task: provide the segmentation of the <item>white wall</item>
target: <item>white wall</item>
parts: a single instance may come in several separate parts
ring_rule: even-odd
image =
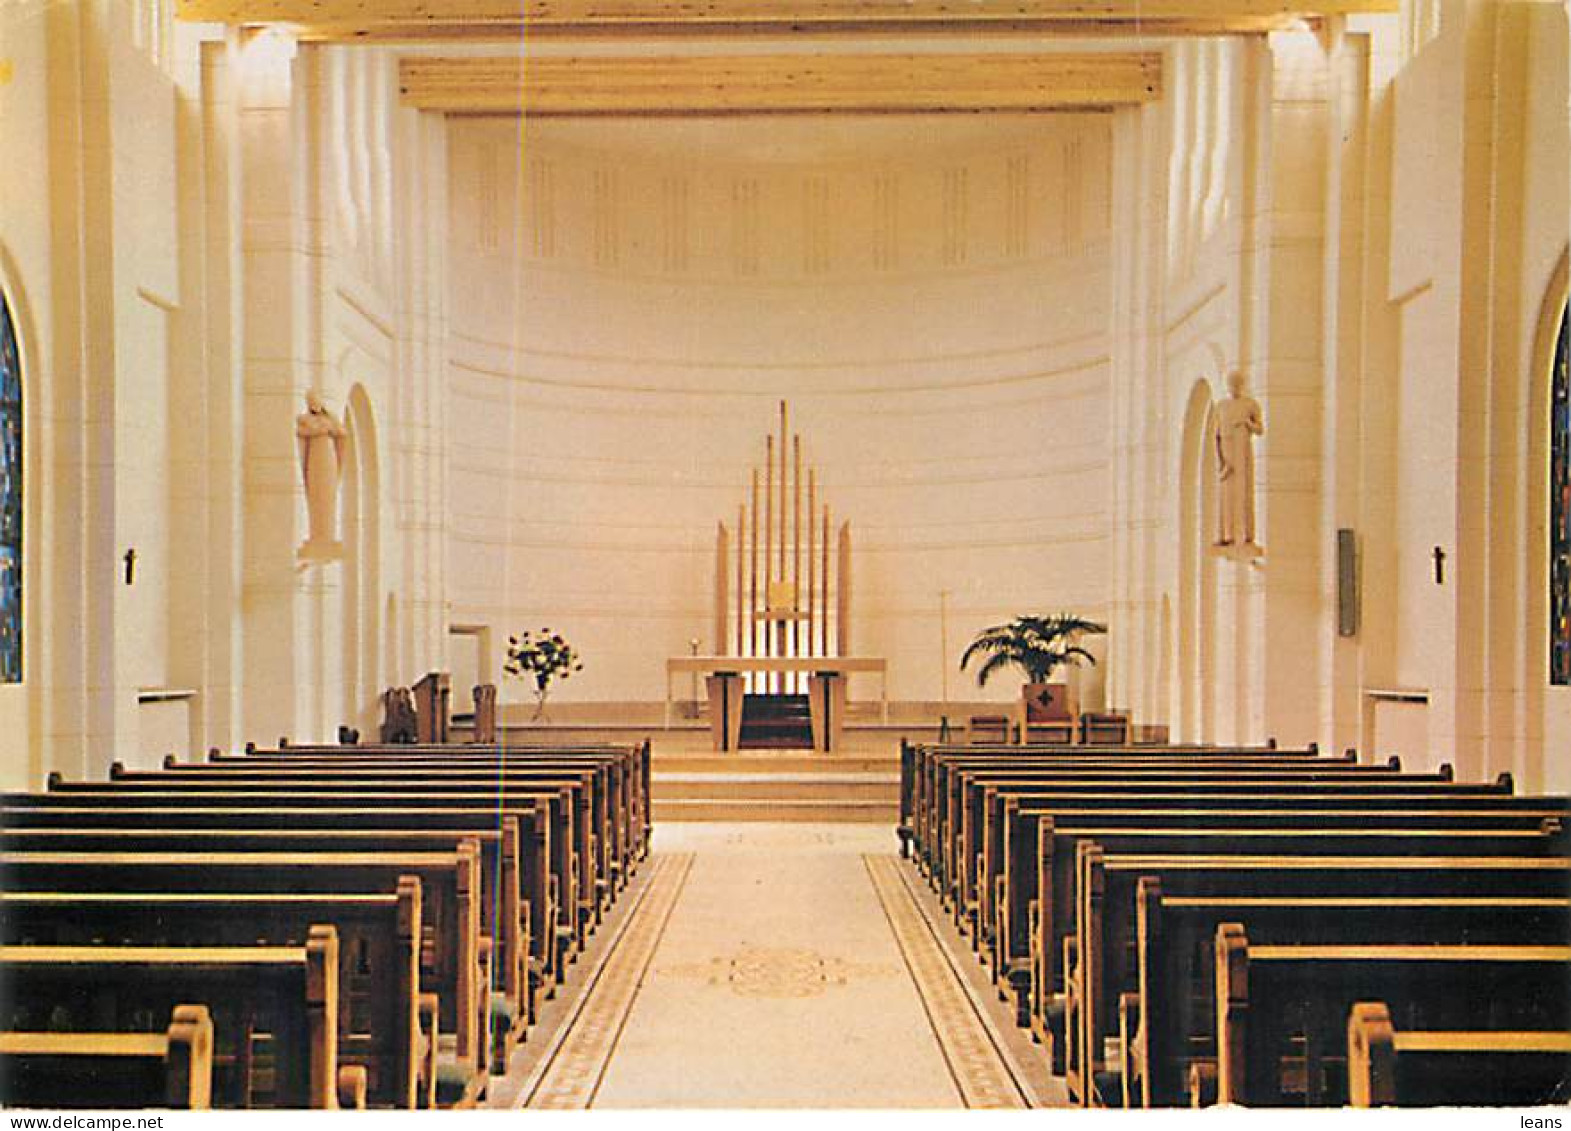
[[[936,701],[941,694],[940,591],[950,591],[951,666],[972,630],[1023,611],[1072,609],[1098,617],[1106,611],[1108,122],[1104,116],[957,121],[896,119],[533,125],[522,138],[514,121],[456,119],[451,123],[451,617],[492,626],[497,635],[546,624],[580,644],[588,663],[562,694],[592,700],[648,701],[663,697],[663,660],[710,636],[715,523],[735,520],[780,398],[788,399],[824,499],[854,530],[854,651],[890,659],[892,697]],[[1018,694],[1006,679],[988,691]]]
[[[1114,400],[1127,440],[1115,463],[1115,608],[1110,697],[1145,719],[1170,720],[1183,737],[1256,742],[1268,736],[1402,755],[1410,767],[1449,763],[1473,780],[1509,770],[1529,789],[1566,784],[1571,718],[1564,693],[1547,687],[1544,562],[1546,331],[1565,296],[1568,180],[1567,33],[1564,7],[1441,1],[1331,27],[1323,36],[1284,32],[1254,43],[1187,43],[1170,49],[1165,103],[1121,114],[1115,127]],[[1199,416],[1230,367],[1242,365],[1265,409],[1266,434],[1257,446],[1264,563],[1257,567],[1183,556],[1197,539],[1194,473]],[[1340,527],[1356,531],[1362,558],[1362,630],[1352,639],[1337,636],[1335,536]],[[1432,549],[1446,552],[1444,583],[1436,583]],[[1393,690],[1428,698],[1397,704],[1379,696]]]
[[[373,723],[376,688],[442,666],[444,650],[440,523],[443,467],[441,373],[443,277],[445,142],[439,122],[399,108],[390,54],[296,47],[281,37],[227,38],[221,29],[171,23],[169,4],[77,0],[62,4],[0,6],[0,143],[28,175],[7,177],[0,195],[0,276],[22,336],[27,419],[25,683],[0,690],[0,722],[12,740],[0,765],[5,786],[38,785],[50,770],[95,777],[114,759],[145,765],[166,753],[275,737],[322,738],[342,722]],[[293,433],[304,390],[316,387],[340,414],[356,389],[355,450],[397,465],[396,476],[367,464],[352,561],[301,571],[294,555],[305,522]],[[124,583],[123,553],[136,549],[135,583]],[[392,620],[403,633],[381,638]]]

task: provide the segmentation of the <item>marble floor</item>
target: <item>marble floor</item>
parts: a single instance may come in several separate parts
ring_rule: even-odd
[[[1039,1050],[1021,1038],[947,921],[942,921],[912,869],[896,857],[894,832],[889,826],[833,824],[657,824],[654,852],[629,895],[631,905],[607,923],[606,937],[584,961],[579,988],[545,1012],[542,1040],[531,1039],[533,1063],[493,1097],[493,1103],[541,1108],[1017,1108],[1055,1102],[1041,1090],[1048,1075]]]

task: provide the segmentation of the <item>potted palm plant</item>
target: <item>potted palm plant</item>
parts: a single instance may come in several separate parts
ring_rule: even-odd
[[[1094,657],[1076,642],[1082,635],[1106,633],[1105,625],[1068,613],[1050,616],[1030,615],[1019,616],[1007,623],[984,628],[964,651],[960,665],[963,671],[974,657],[985,657],[976,673],[979,686],[985,686],[991,676],[1007,667],[1018,668],[1026,678],[1023,694],[1027,722],[1072,719],[1076,713],[1066,684],[1052,682],[1053,675],[1062,667],[1077,666],[1083,661],[1095,663]]]

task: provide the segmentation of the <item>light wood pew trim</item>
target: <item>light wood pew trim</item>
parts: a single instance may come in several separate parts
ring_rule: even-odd
[[[1326,978],[1335,978],[1335,966],[1385,963],[1441,966],[1454,963],[1565,967],[1571,963],[1571,946],[1365,945],[1329,946],[1251,946],[1242,923],[1225,923],[1218,926],[1215,943],[1217,1038],[1217,1103],[1234,1104],[1269,1101],[1274,1088],[1264,1082],[1275,1077],[1276,1064],[1255,1050],[1271,1048],[1274,1043],[1260,1037],[1272,1015],[1267,1002],[1260,1001],[1252,967],[1275,963],[1305,965],[1326,969]],[[1305,1055],[1312,1060],[1316,1055],[1314,1033]],[[1540,988],[1548,992],[1555,983],[1547,979]],[[1531,994],[1532,985],[1512,987]]]
[[[303,1080],[299,1081],[304,1107],[335,1110],[338,1096],[337,1044],[339,952],[336,931],[329,925],[312,926],[305,947],[239,947],[189,948],[73,946],[59,947],[0,946],[0,968],[7,968],[15,978],[30,970],[64,973],[68,978],[73,967],[104,974],[113,969],[121,981],[134,980],[139,972],[154,970],[170,975],[180,971],[258,971],[295,972],[302,992]]]
[[[283,893],[0,892],[0,918],[8,931],[0,943],[11,945],[131,945],[127,935],[165,932],[164,918],[185,916],[204,923],[241,921],[253,932],[298,929],[303,939],[313,923],[326,922],[338,930],[341,955],[339,1039],[340,1059],[359,1065],[362,1059],[386,1055],[388,1063],[377,1074],[385,1083],[375,1098],[401,1108],[415,1107],[419,1081],[434,1073],[435,1063],[421,1065],[418,1005],[422,909],[419,877],[402,875],[393,894]],[[393,991],[381,990],[372,1011],[373,1029],[387,1022],[391,1032],[370,1034],[368,1047],[349,1033],[350,1002],[345,973],[352,959],[348,944],[380,921],[391,929],[387,943],[394,963],[379,973],[391,980]],[[89,943],[21,942],[16,935],[38,936],[36,920],[54,915],[65,918],[58,934],[79,938],[103,934]]]
[[[62,1061],[155,1060],[162,1064],[163,1076],[162,1104],[174,1110],[208,1110],[211,1106],[214,1035],[210,1013],[204,1004],[180,1004],[173,1009],[171,1022],[164,1033],[0,1032],[0,1065],[6,1060],[45,1059]],[[117,1101],[129,1099],[136,1101],[125,1106],[152,1106],[152,1097],[113,1096],[107,1104],[95,1099],[95,1106],[114,1106]],[[91,1065],[83,1064],[80,1070],[92,1075]],[[0,1097],[0,1102],[9,1103],[9,1097]]]

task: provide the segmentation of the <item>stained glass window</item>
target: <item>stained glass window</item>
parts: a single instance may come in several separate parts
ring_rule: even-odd
[[[1571,685],[1571,377],[1568,373],[1568,356],[1571,352],[1571,306],[1569,302],[1562,315],[1551,380],[1550,425],[1551,429],[1549,606],[1550,610],[1550,681],[1557,685]]]
[[[22,620],[23,598],[22,545],[23,533],[23,457],[22,378],[18,345],[11,313],[4,295],[0,293],[0,683],[19,683],[22,679]]]

